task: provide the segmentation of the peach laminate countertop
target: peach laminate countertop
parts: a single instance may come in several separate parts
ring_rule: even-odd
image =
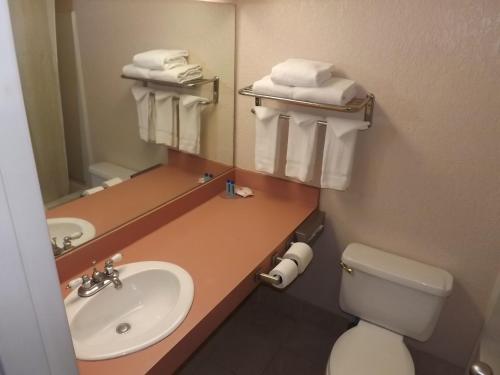
[[[146,349],[120,358],[102,361],[77,361],[81,375],[92,374],[116,373],[122,375],[134,375],[150,373],[168,374],[173,372],[220,323],[256,285],[253,276],[257,268],[265,263],[273,253],[279,250],[285,240],[317,207],[318,190],[304,187],[307,197],[298,200],[297,196],[256,190],[254,197],[243,199],[227,199],[218,195],[122,250],[124,263],[152,260],[172,262],[186,269],[194,279],[195,291],[194,302],[186,319],[169,337]],[[69,293],[64,289],[65,281],[60,286],[64,294]],[[236,301],[232,304],[227,302],[232,298]],[[102,269],[102,263],[97,266]]]

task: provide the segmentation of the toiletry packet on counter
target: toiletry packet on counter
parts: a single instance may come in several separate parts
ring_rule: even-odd
[[[250,188],[246,187],[237,187],[235,191],[236,194],[244,198],[249,197],[254,195],[253,191]]]

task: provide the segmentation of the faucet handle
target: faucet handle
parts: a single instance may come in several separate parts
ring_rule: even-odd
[[[114,263],[117,262],[121,261],[123,258],[122,254],[121,253],[117,253],[110,258],[105,261],[105,274],[109,276],[113,274],[115,271],[113,267]]]
[[[71,280],[66,286],[66,289],[74,289],[79,287],[83,285],[84,287],[88,287],[91,281],[88,275],[83,275],[82,277]]]
[[[80,232],[75,232],[71,234],[68,236],[70,240],[75,240],[81,238],[83,236],[83,232],[79,231]]]
[[[74,289],[80,286],[83,282],[82,278],[77,278],[72,280],[66,285],[66,289]]]
[[[113,266],[114,263],[119,262],[123,259],[123,257],[121,253],[117,253],[110,258],[105,261],[105,266]]]

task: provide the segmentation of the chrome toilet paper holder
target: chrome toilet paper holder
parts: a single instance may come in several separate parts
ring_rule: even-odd
[[[325,215],[323,211],[316,210],[295,230],[293,235],[287,242],[288,244],[283,252],[285,252],[296,242],[304,242],[308,244],[314,243],[319,236],[320,236],[324,229],[324,225]],[[257,281],[261,281],[270,285],[277,285],[281,284],[282,278],[278,276],[274,276],[263,272],[257,272],[255,277]],[[271,269],[284,259],[277,253],[273,255],[271,263],[272,265]]]
[[[258,280],[270,285],[278,285],[282,282],[282,278],[279,276],[273,276],[266,273],[261,273],[257,275],[258,279]]]
[[[257,281],[261,281],[267,284],[272,285],[276,285],[281,284],[282,280],[283,279],[279,276],[274,276],[267,273],[261,272],[256,274],[256,277]],[[276,254],[272,257],[272,268],[274,267],[284,259]]]

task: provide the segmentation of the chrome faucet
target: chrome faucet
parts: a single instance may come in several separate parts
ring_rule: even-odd
[[[93,272],[91,276],[85,275],[78,279],[72,280],[66,287],[72,289],[78,287],[78,296],[85,298],[96,294],[110,284],[114,285],[115,289],[122,289],[122,283],[119,278],[119,271],[114,269],[114,263],[118,262],[122,259],[122,255],[118,253],[105,261],[104,272],[98,271],[94,266]]]
[[[52,247],[54,255],[61,255],[62,253],[67,251],[73,248],[73,246],[72,241],[81,238],[83,234],[82,232],[76,232],[68,236],[64,236],[63,238],[63,242],[62,247],[57,244],[57,237],[52,237],[51,240]]]
[[[493,375],[493,371],[489,365],[485,363],[481,362],[475,362],[470,369],[469,374],[472,375]]]

